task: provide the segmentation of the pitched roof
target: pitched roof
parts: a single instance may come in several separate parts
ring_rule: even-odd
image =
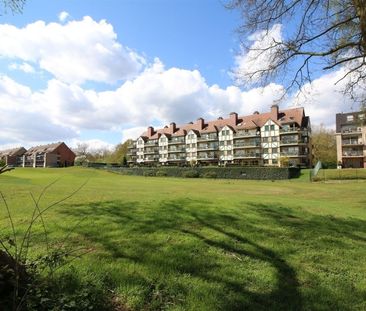
[[[26,151],[27,150],[23,147],[20,147],[16,148],[8,149],[0,151],[0,156],[16,156],[24,154]]]
[[[235,125],[235,118],[227,118],[225,119],[221,118],[212,121],[204,122],[202,129],[200,122],[177,125],[173,134],[171,128],[167,127],[154,131],[152,136],[148,137],[148,131],[143,132],[140,137],[155,138],[162,134],[170,134],[173,136],[182,136],[191,130],[193,130],[197,133],[207,133],[220,131],[226,124],[235,130],[240,129],[255,129],[262,126],[270,119],[280,125],[291,123],[296,123],[300,126],[306,126],[309,122],[309,118],[304,115],[304,108],[300,107],[298,108],[292,108],[280,111],[278,111],[278,115],[274,115],[273,112],[260,113],[255,113],[251,115],[242,116],[238,116]]]
[[[36,153],[47,153],[52,152],[56,149],[61,145],[64,143],[62,142],[59,142],[55,143],[43,145],[35,146],[27,150],[26,154],[29,155]]]

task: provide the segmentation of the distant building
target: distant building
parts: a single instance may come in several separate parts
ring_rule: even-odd
[[[59,167],[74,166],[75,153],[63,142],[60,142],[51,144],[38,146],[33,147],[27,150],[23,147],[15,149],[0,151],[0,157],[5,159],[6,164],[22,167]]]
[[[220,117],[216,120],[206,122],[202,117],[196,121],[178,127],[174,122],[164,128],[156,130],[152,127],[148,127],[146,132],[142,133],[138,139],[130,144],[128,154],[128,161],[130,165],[178,165],[199,164],[205,165],[214,164],[224,165],[231,164],[254,166],[280,166],[284,164],[293,166],[310,167],[312,158],[310,137],[311,133],[310,118],[304,114],[304,108],[297,108],[280,111],[278,105],[273,105],[270,112],[264,113],[255,112],[251,115],[241,116],[234,112],[230,113],[229,117],[225,119]]]
[[[4,161],[6,165],[17,166],[20,164],[19,159],[25,154],[26,150],[24,147],[21,147],[17,148],[9,149],[1,151],[0,152],[0,160],[2,160]]]
[[[337,161],[345,168],[366,168],[366,112],[361,112],[340,113],[336,115],[336,131],[337,153]]]

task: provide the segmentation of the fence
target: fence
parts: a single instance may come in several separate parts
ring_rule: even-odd
[[[324,181],[322,182],[330,181],[334,181],[339,180],[337,181],[348,180],[366,180],[366,169],[361,168],[357,169],[355,168],[351,168],[353,169],[320,169],[317,173],[316,175],[313,175],[311,170],[310,173],[310,180],[314,182],[315,182]]]

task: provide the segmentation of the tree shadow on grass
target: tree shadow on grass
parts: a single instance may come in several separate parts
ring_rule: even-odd
[[[332,292],[322,287],[322,279],[308,287],[303,279],[300,283],[298,277],[301,267],[290,264],[291,255],[302,254],[301,246],[311,245],[312,249],[321,248],[347,250],[348,246],[344,238],[352,240],[356,243],[365,244],[366,222],[358,219],[340,219],[328,216],[321,216],[276,205],[244,202],[239,207],[225,211],[210,201],[204,200],[176,199],[168,201],[145,203],[137,202],[109,201],[84,205],[73,205],[62,211],[65,215],[77,219],[87,217],[88,221],[76,228],[76,232],[96,248],[98,257],[112,261],[121,260],[125,263],[136,263],[143,271],[121,274],[111,282],[116,287],[124,283],[130,286],[139,285],[145,287],[143,302],[137,309],[158,310],[175,304],[187,309],[194,308],[186,302],[188,296],[195,296],[197,309],[226,310],[303,310],[332,308],[346,310],[353,309],[345,297],[337,296],[337,292]],[[261,268],[274,278],[262,280]],[[184,280],[187,276],[191,280],[195,293]]]

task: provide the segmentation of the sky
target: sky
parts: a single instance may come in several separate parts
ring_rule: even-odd
[[[72,147],[83,141],[95,148],[110,148],[130,138],[136,139],[149,125],[159,128],[174,121],[178,124],[187,123],[201,117],[210,120],[228,116],[232,110],[244,116],[255,111],[267,112],[285,86],[274,82],[262,87],[254,87],[249,84],[239,86],[233,74],[236,70],[266,64],[266,58],[241,53],[240,41],[235,31],[240,24],[240,14],[225,8],[222,0],[52,0],[28,0],[21,14],[6,12],[0,16],[0,149],[22,146],[26,147],[60,141],[64,141]],[[334,83],[344,74],[344,69],[340,68],[331,73],[321,75],[309,85],[305,85],[303,95],[289,94],[279,105],[281,109],[297,106],[303,106],[313,125],[323,124],[330,128],[334,127],[336,113],[358,110],[351,101],[343,97],[340,91],[343,85]],[[281,38],[285,31],[283,25],[276,25],[270,30],[274,38]],[[250,46],[259,46],[263,40],[258,33],[246,39]]]

